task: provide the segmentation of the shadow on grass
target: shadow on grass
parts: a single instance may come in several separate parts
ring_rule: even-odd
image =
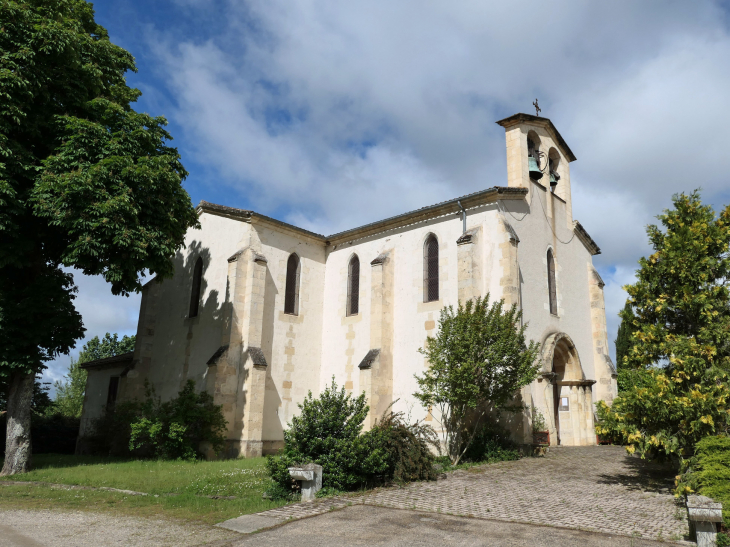
[[[115,463],[121,463],[131,461],[135,461],[134,459],[97,456],[82,456],[55,454],[34,454],[32,457],[31,465],[31,470],[76,467],[86,465],[91,465]]]

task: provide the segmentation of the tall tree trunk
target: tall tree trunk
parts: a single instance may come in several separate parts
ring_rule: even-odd
[[[6,445],[4,465],[0,476],[12,475],[29,471],[31,462],[31,406],[35,377],[33,373],[28,374],[18,371],[13,374],[11,378],[7,402],[7,412]]]

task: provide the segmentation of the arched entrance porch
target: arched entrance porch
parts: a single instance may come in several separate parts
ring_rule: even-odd
[[[592,387],[596,380],[586,380],[576,348],[569,336],[564,333],[558,333],[548,336],[543,345],[543,369],[542,376],[545,387],[546,419],[550,429],[551,445],[575,446],[596,445],[596,437],[594,428]]]

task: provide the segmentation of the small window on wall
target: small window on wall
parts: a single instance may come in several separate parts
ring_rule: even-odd
[[[299,288],[301,263],[297,253],[292,253],[287,262],[285,297],[284,313],[294,315],[298,315]]]
[[[203,261],[201,257],[199,257],[196,262],[194,267],[189,310],[189,318],[197,317],[199,310],[199,305],[202,281],[203,265]]]
[[[548,250],[547,255],[548,282],[549,296],[549,305],[550,313],[557,316],[557,302],[556,287],[555,264],[552,250]]]
[[[569,401],[568,397],[561,397],[560,400],[559,409],[557,410],[562,411],[569,411]]]
[[[346,314],[349,316],[359,314],[359,288],[360,264],[358,256],[354,255],[350,261],[348,269],[347,296],[347,310]]]
[[[426,240],[424,246],[424,302],[439,301],[439,245],[435,235],[431,234]]]
[[[114,410],[115,405],[117,397],[120,377],[118,376],[112,376],[109,380],[108,393],[106,406],[107,408],[107,412],[110,412]]]

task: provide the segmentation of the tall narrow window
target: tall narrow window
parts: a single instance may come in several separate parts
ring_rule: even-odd
[[[112,376],[109,380],[107,403],[106,408],[108,412],[112,412],[114,409],[117,397],[120,377],[118,376]]]
[[[201,257],[199,257],[196,262],[194,267],[190,302],[189,313],[189,317],[192,318],[197,316],[199,311],[199,306],[203,268],[203,261]]]
[[[438,242],[435,235],[431,234],[426,240],[424,247],[424,302],[439,301],[439,251]]]
[[[360,265],[359,259],[357,255],[354,255],[349,262],[347,290],[347,316],[359,314],[359,287]]]
[[[298,311],[300,272],[300,260],[297,254],[293,253],[290,256],[287,262],[286,284],[285,291],[285,301],[284,312],[288,314],[298,315]]]
[[[548,250],[547,255],[548,282],[549,296],[549,303],[550,313],[557,316],[557,300],[556,289],[555,266],[552,250]]]

